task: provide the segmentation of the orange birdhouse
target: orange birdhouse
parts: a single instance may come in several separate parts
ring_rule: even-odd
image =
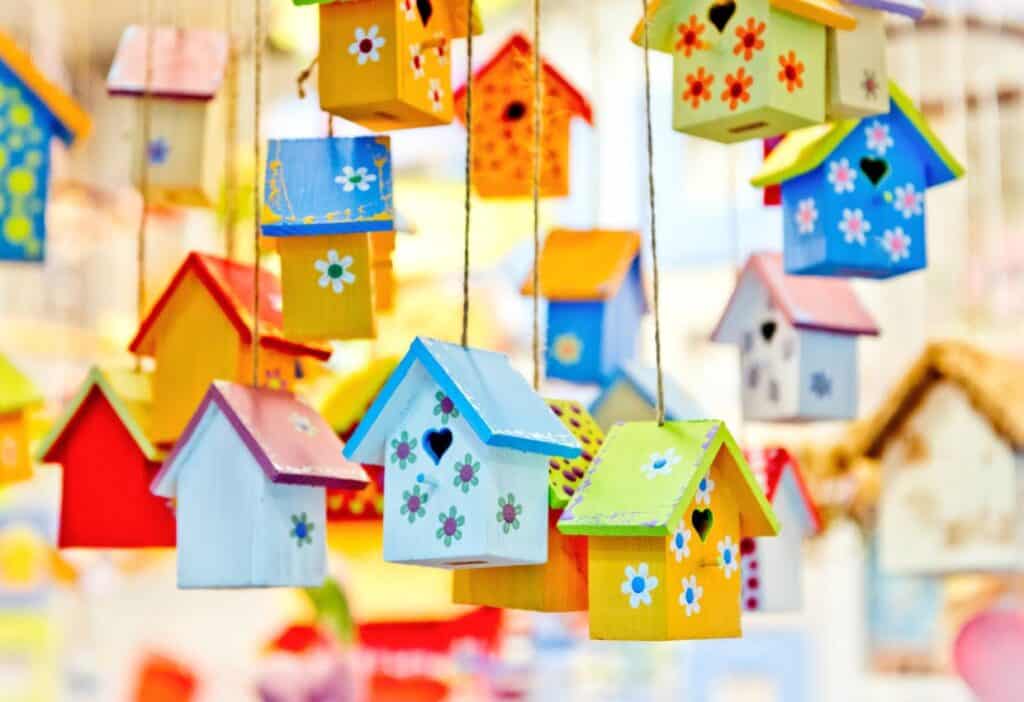
[[[525,36],[516,33],[473,76],[474,99],[473,132],[473,164],[472,183],[480,197],[526,197],[532,195],[534,127],[533,47]],[[542,59],[542,81],[541,173],[540,194],[544,197],[566,197],[569,193],[569,169],[570,121],[579,116],[592,125],[592,107],[582,94],[555,68]],[[465,85],[455,92],[455,113],[464,121],[466,90]]]

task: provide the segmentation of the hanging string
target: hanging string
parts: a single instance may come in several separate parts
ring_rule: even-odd
[[[253,336],[252,363],[252,386],[257,387],[259,383],[260,326],[260,272],[261,252],[260,245],[261,223],[260,173],[261,163],[261,136],[262,71],[263,53],[263,0],[253,0],[253,77],[254,81],[253,124],[253,238]]]
[[[648,167],[649,222],[653,272],[653,311],[655,327],[655,359],[657,383],[657,396],[656,413],[658,425],[663,426],[665,421],[664,384],[663,377],[660,320],[660,287],[656,229],[653,134],[651,112],[651,85],[649,59],[650,45],[649,41],[650,23],[648,12],[648,0],[642,0],[643,14],[643,57],[646,142]]]
[[[327,134],[328,138],[334,138],[334,117],[331,113],[327,113]]]
[[[467,30],[466,65],[465,122],[466,126],[464,202],[464,247],[462,289],[463,298],[461,344],[465,349],[468,345],[469,301],[470,245],[471,213],[472,138],[473,51],[473,0],[464,0],[466,4],[466,24]]]
[[[239,95],[238,50],[233,31],[235,17],[234,0],[225,0],[225,11],[227,50],[227,110],[225,130],[225,241],[226,257],[233,260],[236,250],[238,211],[238,181],[236,148],[238,127],[238,99]]]
[[[303,100],[306,96],[305,84],[311,76],[312,72],[319,60],[319,54],[317,54],[307,66],[301,70],[296,79],[298,97]]]
[[[533,248],[532,342],[533,384],[534,389],[539,391],[541,379],[540,301],[540,278],[539,274],[540,254],[540,233],[539,214],[541,175],[542,121],[543,94],[541,54],[540,50],[541,32],[540,0],[533,0],[533,76],[534,84],[533,107],[533,126],[534,130],[532,186]]]
[[[146,237],[148,221],[149,189],[149,154],[152,122],[151,107],[151,91],[153,79],[153,58],[156,28],[154,24],[154,0],[145,0],[143,21],[145,37],[144,75],[141,108],[141,140],[139,172],[139,185],[141,197],[141,212],[137,231],[136,252],[137,276],[137,317],[141,321],[145,313],[146,295],[145,275],[146,271]],[[141,356],[136,355],[135,360],[136,370],[141,369]]]

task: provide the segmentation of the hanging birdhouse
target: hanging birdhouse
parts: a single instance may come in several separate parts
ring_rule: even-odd
[[[857,20],[835,0],[655,0],[648,11],[650,48],[673,55],[673,129],[725,144],[768,137],[824,121],[826,98],[826,28],[853,30]],[[633,43],[643,46],[643,20],[633,32]]]
[[[223,377],[250,384],[252,378],[254,270],[252,266],[193,251],[187,256],[144,319],[129,347],[132,352],[155,360],[151,425],[151,439],[158,445],[170,445],[176,441],[213,380]],[[258,377],[260,385],[276,389],[290,389],[297,378],[304,374],[303,365],[309,359],[325,361],[332,355],[329,347],[290,340],[282,332],[282,291],[278,278],[268,271],[261,270],[259,289],[260,341]]]
[[[741,566],[740,537],[776,536],[779,528],[774,514],[725,424],[718,420],[684,422],[637,422],[613,426],[586,478],[563,512],[557,526],[563,534],[588,536],[590,637],[594,639],[627,640],[667,640],[740,637],[741,589],[745,574]]]
[[[142,130],[144,117],[142,102],[147,91],[147,52],[149,56],[149,110],[150,132],[144,155],[147,165],[148,199],[149,203],[208,208],[214,207],[222,172],[223,156],[216,147],[221,144],[223,128],[211,114],[214,101],[223,81],[227,62],[228,44],[225,33],[211,30],[159,26],[151,30],[138,26],[129,26],[123,34],[107,79],[107,88],[110,95],[134,98],[139,106],[135,129]],[[136,159],[134,183],[141,188],[141,157]]]
[[[574,458],[580,454],[579,443],[502,355],[418,337],[344,448],[346,457],[364,464],[385,465],[384,560],[454,569],[545,563],[548,552],[548,463],[553,457]]]
[[[457,571],[454,576],[454,598],[455,603],[549,612],[585,611],[587,607],[587,550],[585,537],[563,535],[555,526],[563,510],[582,483],[594,457],[604,440],[604,434],[596,422],[579,403],[565,400],[546,400],[552,411],[580,443],[582,450],[577,458],[553,457],[548,462],[549,503],[548,554],[547,561],[539,565],[476,569]]]
[[[826,125],[790,133],[764,163],[762,170],[750,181],[756,186],[782,184],[785,272],[792,274],[889,278],[926,267],[925,190],[963,176],[964,168],[948,151],[907,96],[897,85],[890,83],[891,102],[889,114]]]
[[[148,375],[126,371],[103,371],[94,367],[37,451],[41,462],[59,464],[63,469],[58,544],[62,548],[122,548],[175,547],[175,523],[173,504],[150,493],[149,486],[159,467],[162,455],[148,435],[152,410],[151,379]]]
[[[883,114],[889,110],[889,80],[886,57],[886,11],[916,20],[923,16],[925,8],[922,0],[844,0],[846,10],[856,18],[857,26],[851,31],[840,31],[830,28],[828,32],[828,85],[829,89],[827,115],[829,121]]]
[[[281,259],[285,334],[294,339],[338,339],[371,338],[377,335],[373,277],[374,256],[370,236],[393,232],[394,225],[389,137],[366,136],[346,138],[270,140],[268,149],[262,233],[275,238]]]
[[[371,258],[372,278],[374,286],[374,306],[376,312],[386,312],[394,309],[396,284],[393,263],[393,257],[396,235],[395,231],[379,232],[371,235]]]
[[[185,588],[262,587],[278,586],[305,587],[320,586],[326,576],[326,487],[360,490],[369,482],[361,466],[342,459],[342,444],[321,416],[287,392],[214,381],[190,423],[150,486],[153,493],[177,501],[178,587]]]
[[[45,215],[48,198],[52,139],[56,138],[68,146],[87,135],[91,127],[89,117],[70,96],[44,76],[35,65],[28,53],[24,52],[9,35],[0,30],[0,138],[5,146],[0,170],[0,261],[43,261],[45,253],[46,223]]]
[[[0,353],[0,486],[29,479],[32,474],[32,469],[29,446],[31,441],[30,414],[33,409],[42,403],[43,399],[33,382]]]
[[[515,34],[473,75],[473,159],[472,182],[477,195],[484,198],[530,197],[533,191],[534,131],[534,80],[532,43],[523,35]],[[579,117],[592,125],[591,106],[583,95],[553,66],[542,59],[542,107],[540,196],[545,197],[566,197],[570,191],[570,130],[572,119]],[[462,86],[455,93],[455,111],[460,121],[465,121],[466,86]]]
[[[468,36],[466,0],[365,0],[357,2],[326,0],[293,0],[296,5],[320,5],[319,93],[321,109],[375,131],[386,131],[451,123],[453,117],[450,54],[452,40]],[[479,35],[483,30],[475,0],[473,0],[472,32]]]
[[[606,433],[616,423],[639,421],[650,421],[656,417],[657,392],[657,378],[655,368],[645,365],[634,359],[621,364],[615,369],[597,397],[588,409]],[[666,418],[671,421],[691,420],[707,416],[701,405],[670,376],[663,375],[663,384]]]
[[[750,256],[712,337],[714,341],[736,345],[740,350],[742,415],[748,420],[765,421],[853,419],[857,414],[858,380],[857,336],[879,334],[874,321],[862,305],[848,282],[840,279],[784,275],[779,254],[755,253]]]

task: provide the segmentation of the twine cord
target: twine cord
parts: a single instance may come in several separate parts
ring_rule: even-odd
[[[473,55],[473,0],[466,0],[467,13],[466,18],[467,35],[466,54],[466,66],[465,121],[466,125],[464,203],[464,232],[462,290],[462,317],[461,344],[464,348],[468,347],[469,302],[470,247],[471,212],[472,141]]]
[[[253,119],[253,256],[253,337],[252,364],[252,386],[257,387],[259,383],[260,328],[260,269],[261,255],[260,242],[261,224],[260,177],[261,157],[260,146],[262,86],[263,38],[263,0],[254,0],[253,8],[253,68],[254,90]]]
[[[225,159],[225,242],[226,256],[229,260],[234,258],[236,250],[238,212],[238,182],[236,145],[238,128],[238,99],[239,95],[238,50],[232,30],[235,17],[234,0],[225,0],[226,37],[228,42],[227,81],[227,111],[225,129],[225,142],[226,146]]]
[[[301,70],[296,79],[298,97],[303,100],[306,96],[305,84],[311,76],[312,72],[318,63],[319,59],[319,55],[318,53],[305,68]]]
[[[141,107],[141,140],[139,176],[139,185],[141,197],[141,211],[137,232],[136,253],[137,275],[137,298],[136,303],[138,320],[142,320],[145,312],[146,294],[145,274],[146,270],[146,240],[148,221],[149,189],[149,154],[152,126],[151,93],[153,78],[153,59],[155,36],[153,0],[146,0],[144,7],[144,24],[146,35],[144,76]],[[136,355],[136,369],[141,368],[141,356]]]
[[[533,0],[533,76],[534,84],[533,107],[533,125],[534,131],[532,185],[533,266],[532,281],[533,288],[532,303],[532,340],[533,388],[539,392],[541,380],[540,299],[540,278],[539,273],[540,237],[539,211],[541,176],[542,121],[543,94],[541,54],[540,49],[541,33],[540,0]]]

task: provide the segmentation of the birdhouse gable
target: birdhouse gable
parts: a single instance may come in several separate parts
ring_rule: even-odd
[[[547,404],[555,415],[577,440],[581,447],[580,455],[574,458],[560,457],[551,457],[548,464],[549,478],[549,507],[554,510],[563,509],[578,489],[594,457],[604,441],[604,433],[596,421],[579,402],[567,400],[547,399]]]
[[[653,419],[657,395],[657,370],[634,359],[620,364],[603,387],[600,394],[591,404],[589,410],[606,432],[617,422]],[[693,420],[707,415],[699,403],[670,376],[664,375],[663,382],[666,416],[671,421]]]
[[[926,12],[926,8],[923,0],[843,0],[848,4],[854,5],[868,9],[879,10],[904,16],[916,21],[922,18]]]
[[[560,229],[551,232],[545,240],[541,251],[539,270],[541,296],[553,302],[582,301],[594,300],[603,301],[613,298],[627,281],[631,284],[640,285],[639,264],[641,242],[639,233],[631,231],[580,231]],[[523,295],[533,295],[532,273],[524,282],[521,291]]]
[[[781,448],[768,448],[754,451],[749,459],[749,463],[765,494],[783,525],[787,527],[787,521],[791,518],[797,519],[805,536],[819,533],[822,528],[822,520],[809,488],[795,460],[789,452]]]
[[[31,379],[23,373],[4,355],[0,353],[0,415],[21,411],[42,404],[43,397]]]
[[[139,97],[147,92],[147,52],[150,62],[148,94],[155,98],[209,100],[215,97],[223,82],[227,63],[228,45],[227,36],[222,32],[204,29],[188,29],[166,26],[149,29],[139,26],[128,26],[122,35],[107,80],[108,91],[111,95]]]

